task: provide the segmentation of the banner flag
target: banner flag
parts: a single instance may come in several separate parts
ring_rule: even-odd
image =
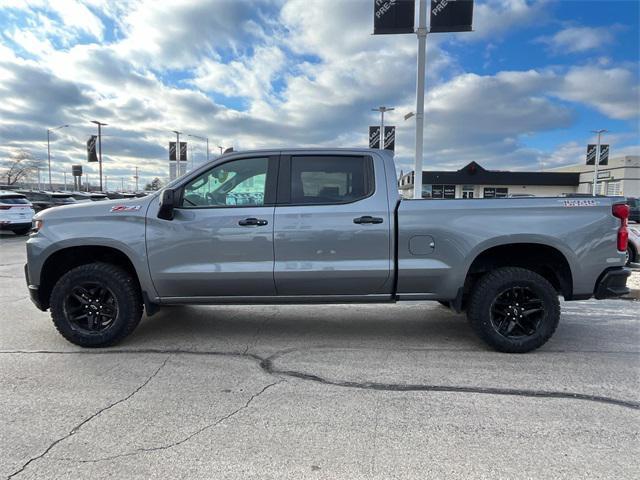
[[[87,152],[88,162],[97,162],[99,161],[97,157],[96,150],[96,146],[97,136],[93,135],[91,135],[89,139],[87,141]]]
[[[394,151],[395,149],[395,136],[396,126],[384,126],[384,149]]]
[[[415,0],[374,0],[374,35],[381,34],[399,34],[414,33]]]
[[[600,146],[600,160],[599,165],[608,165],[609,155],[609,146],[610,145],[606,144]]]
[[[369,148],[375,149],[379,148],[380,144],[380,126],[369,126]]]
[[[463,32],[472,31],[473,9],[474,5],[473,0],[431,0],[430,19],[430,33]]]
[[[187,161],[187,142],[180,142],[180,161]]]
[[[169,142],[169,160],[172,161],[176,161],[176,142]]]

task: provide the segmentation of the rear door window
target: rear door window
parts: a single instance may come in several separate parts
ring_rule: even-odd
[[[291,179],[290,183],[292,204],[341,204],[353,202],[370,196],[374,191],[372,161],[370,157],[354,156],[292,156],[291,161]]]

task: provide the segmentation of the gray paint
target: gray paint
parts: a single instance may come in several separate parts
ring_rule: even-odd
[[[172,185],[179,187],[222,161],[257,156],[274,155],[319,154],[370,155],[375,162],[375,193],[368,198],[345,205],[309,206],[228,207],[205,209],[177,209],[172,221],[158,219],[159,196],[56,207],[37,214],[35,218],[44,220],[45,228],[27,241],[29,282],[38,286],[43,264],[47,257],[60,249],[86,245],[107,246],[121,250],[133,262],[143,289],[151,300],[160,303],[278,303],[346,301],[389,301],[397,299],[451,299],[455,297],[473,260],[487,248],[514,243],[537,243],[554,247],[564,255],[570,265],[574,295],[592,295],[596,280],[605,268],[624,265],[624,254],[616,250],[616,233],[620,222],[611,215],[612,198],[596,198],[596,206],[568,208],[563,198],[528,198],[473,200],[404,200],[400,203],[392,155],[385,151],[362,149],[342,150],[282,150],[235,153],[213,161],[186,175]],[[264,218],[269,222],[266,226],[240,227],[237,221],[248,217]],[[358,225],[352,219],[364,215],[383,217],[383,223]],[[140,205],[140,210],[132,212],[110,212],[114,205]],[[395,277],[395,221],[398,225],[397,273]]]

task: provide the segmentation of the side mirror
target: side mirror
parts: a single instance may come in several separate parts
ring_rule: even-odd
[[[157,217],[166,220],[173,220],[174,214],[175,203],[177,199],[176,191],[171,189],[165,189],[162,193],[160,200],[160,206]]]

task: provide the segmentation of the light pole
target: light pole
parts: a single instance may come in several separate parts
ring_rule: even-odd
[[[418,59],[416,88],[417,92],[416,111],[416,137],[414,175],[414,199],[418,199],[422,198],[422,175],[423,153],[424,117],[425,74],[426,68],[426,38],[427,34],[426,21],[426,0],[419,0],[419,25],[416,32],[418,39]]]
[[[218,145],[218,147],[220,150],[220,155],[223,155],[223,150],[224,152],[225,147]]]
[[[50,143],[50,133],[56,130],[57,130],[68,127],[70,126],[66,124],[54,128],[48,129],[47,130],[47,143],[48,165],[48,173],[49,187],[51,191],[53,190],[52,185],[51,166]]]
[[[106,126],[109,124],[98,122],[100,121],[92,120],[91,123],[98,125],[98,137],[99,159],[99,175],[100,179],[99,183],[101,192],[103,191],[102,172],[102,160],[101,137],[101,128],[102,126]]]
[[[139,179],[138,172],[138,168],[136,165],[135,170],[135,177],[134,175],[135,181],[135,186],[136,184],[135,192],[138,192],[138,177]]]
[[[203,137],[195,135],[189,134],[187,135],[190,137],[192,137],[206,142],[206,157],[207,163],[209,160],[209,141],[208,137]]]
[[[597,190],[597,185],[598,167],[600,162],[601,156],[600,150],[601,140],[601,135],[604,133],[609,132],[605,129],[601,129],[599,130],[595,130],[591,132],[597,134],[597,143],[596,158],[594,164],[594,171],[593,186],[592,190],[593,196],[597,195],[596,188]]]
[[[374,111],[380,112],[381,116],[380,125],[380,134],[379,149],[384,149],[384,116],[385,112],[387,112],[395,110],[395,108],[393,107],[389,107],[381,106],[375,109],[371,109]]]

